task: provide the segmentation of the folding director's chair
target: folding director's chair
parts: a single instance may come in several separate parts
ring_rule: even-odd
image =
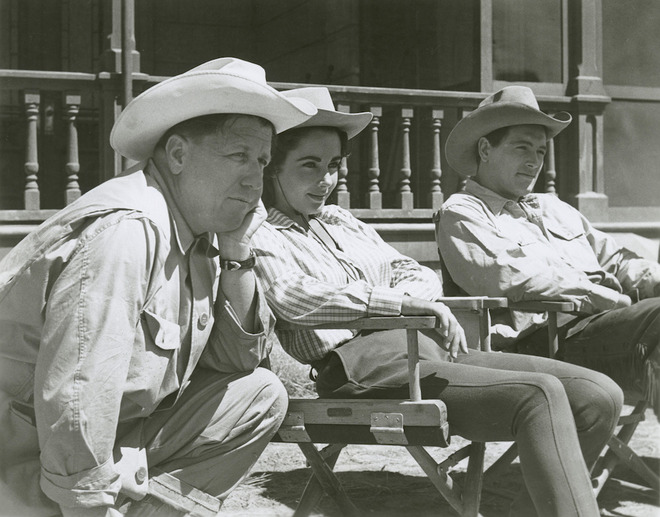
[[[623,464],[638,475],[656,492],[660,492],[660,475],[652,470],[628,444],[641,421],[645,421],[645,412],[649,403],[643,399],[637,402],[630,413],[619,417],[618,424],[619,428],[617,434],[613,435],[608,443],[605,455],[601,457],[595,465],[592,472],[595,476],[592,480],[596,495],[600,494],[601,490],[617,465]],[[509,302],[508,307],[515,310],[539,312],[548,312],[548,351],[549,357],[555,357],[559,347],[559,336],[557,324],[557,313],[562,312],[572,313],[576,311],[574,304],[570,302],[544,301],[526,301],[522,302]]]
[[[344,515],[351,516],[361,515],[332,471],[342,449],[349,444],[381,444],[405,446],[441,495],[462,517],[478,516],[482,483],[485,443],[473,442],[438,463],[426,450],[424,446],[447,447],[450,439],[450,428],[444,403],[439,400],[421,400],[417,330],[434,328],[438,325],[435,316],[365,317],[364,318],[343,324],[318,325],[313,328],[381,329],[407,329],[410,398],[405,400],[361,399],[291,399],[285,420],[274,441],[296,443],[304,454],[313,471],[294,516],[306,516],[312,511],[324,492],[334,499]],[[441,299],[452,310],[465,330],[468,343],[489,351],[490,308],[507,306],[504,298],[465,297]],[[449,469],[467,457],[467,474],[462,487],[449,476]],[[281,322],[279,328],[290,330],[311,328]],[[319,450],[314,444],[328,444]]]
[[[623,464],[642,478],[655,492],[660,492],[660,475],[652,470],[628,445],[640,422],[645,420],[645,411],[648,406],[648,402],[640,399],[629,414],[620,416],[618,423],[619,430],[609,441],[605,455],[599,459],[592,471],[595,475],[592,481],[596,495],[600,493],[604,485],[617,465]],[[517,302],[509,301],[507,308],[517,310],[531,312],[546,312],[548,316],[548,357],[554,358],[559,348],[558,312],[571,313],[577,312],[575,306],[572,302],[562,301],[530,301]],[[453,280],[446,267],[442,255],[438,249],[443,287],[447,294],[460,296],[466,294]],[[487,475],[494,475],[516,458],[517,454],[517,448],[515,442],[488,470]],[[434,222],[438,221],[439,211],[434,216]],[[438,235],[436,230],[436,241]]]

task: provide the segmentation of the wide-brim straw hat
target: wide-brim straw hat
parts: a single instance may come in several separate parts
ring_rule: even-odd
[[[201,116],[215,114],[241,114],[261,117],[271,122],[278,133],[300,124],[316,113],[316,107],[303,99],[286,97],[267,84],[264,69],[258,65],[235,58],[227,57],[212,60],[183,73],[160,82],[139,95],[128,104],[115,122],[110,137],[111,146],[125,157],[139,161],[149,158],[161,137],[172,127],[183,121]]]
[[[484,99],[475,110],[459,121],[450,134],[445,145],[446,158],[450,166],[458,173],[464,176],[471,176],[477,173],[478,159],[477,144],[480,138],[487,135],[493,131],[504,127],[529,124],[545,126],[548,139],[552,138],[568,126],[573,118],[566,112],[560,112],[551,117],[540,110],[536,99],[532,90],[528,87],[515,85],[506,87]]]
[[[291,99],[297,98],[306,100],[313,104],[317,109],[317,114],[297,126],[298,127],[333,127],[339,129],[347,134],[348,139],[353,138],[363,130],[373,118],[373,114],[369,112],[351,113],[337,112],[335,108],[329,90],[324,87],[305,87],[296,89],[284,91],[282,94]]]

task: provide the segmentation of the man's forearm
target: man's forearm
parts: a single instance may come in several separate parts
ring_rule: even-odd
[[[256,331],[255,324],[255,312],[257,304],[257,299],[256,278],[252,270],[239,270],[235,271],[222,271],[220,277],[220,288],[225,298],[231,305],[243,329],[247,332],[252,333]]]

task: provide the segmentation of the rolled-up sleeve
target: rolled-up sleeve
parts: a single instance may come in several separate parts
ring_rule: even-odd
[[[225,373],[252,371],[267,357],[270,351],[271,340],[266,339],[268,335],[274,331],[275,319],[267,303],[259,285],[257,285],[254,328],[255,332],[246,332],[230,303],[221,293],[216,303],[216,319],[206,347],[200,359],[200,365]]]
[[[615,276],[622,286],[624,293],[631,293],[636,290],[639,298],[643,299],[660,296],[660,264],[643,258],[631,251],[618,245],[614,238],[601,231],[594,229],[588,221],[582,216],[586,234],[602,268]]]
[[[121,486],[112,455],[122,396],[131,359],[140,308],[143,304],[152,269],[158,239],[155,231],[148,222],[139,218],[126,217],[94,225],[94,229],[84,235],[52,287],[44,311],[45,320],[35,376],[35,412],[41,452],[41,486],[44,493],[63,507],[95,507],[113,504]]]

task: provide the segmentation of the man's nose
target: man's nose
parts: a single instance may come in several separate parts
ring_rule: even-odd
[[[543,157],[536,153],[531,153],[529,157],[527,162],[527,166],[531,169],[537,169],[541,167],[543,163]]]
[[[251,188],[255,190],[260,190],[263,186],[263,170],[264,168],[259,162],[255,161],[254,163],[250,164],[249,169],[243,178],[242,184]]]

